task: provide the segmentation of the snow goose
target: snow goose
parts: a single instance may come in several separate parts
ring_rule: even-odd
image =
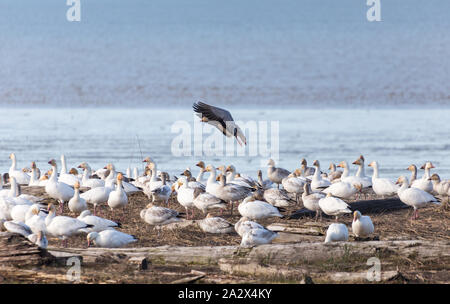
[[[213,209],[221,209],[221,213],[222,212],[224,211],[222,210],[227,208],[227,203],[224,201],[207,192],[203,192],[200,188],[198,188],[194,190],[194,198],[193,202],[195,207],[199,209],[205,214],[208,210]]]
[[[341,176],[340,181],[342,181],[346,178],[349,177],[349,166],[347,162],[346,161],[342,161],[336,166],[341,168],[345,169],[344,170]]]
[[[70,200],[74,195],[74,189],[67,184],[57,181],[57,168],[56,161],[53,159],[48,162],[52,167],[52,174],[45,187],[46,193],[52,198],[56,200],[60,203],[60,213],[63,213],[64,203]]]
[[[322,191],[326,194],[331,193],[334,197],[338,197],[342,199],[348,199],[350,198],[357,193],[361,192],[362,190],[362,185],[359,183],[350,184],[350,183],[341,181],[341,182],[334,183],[332,184],[327,188]]]
[[[267,229],[252,229],[246,232],[245,232],[242,238],[240,246],[245,247],[251,247],[260,245],[265,244],[270,244],[278,235],[277,233]]]
[[[89,225],[91,225],[94,227],[86,228],[86,231],[91,232],[100,232],[105,230],[109,230],[120,227],[122,226],[120,224],[110,220],[100,217],[93,215],[92,214],[89,210],[85,210],[81,212],[81,214],[76,218],[79,220]]]
[[[368,188],[372,186],[372,183],[371,178],[367,177],[365,174],[365,169],[364,164],[365,160],[363,156],[361,154],[360,157],[355,161],[351,164],[357,165],[359,166],[357,171],[355,175],[358,179],[357,180],[358,183],[362,184],[363,188],[364,189]]]
[[[169,206],[169,200],[172,193],[172,191],[171,187],[167,184],[168,175],[165,171],[161,174],[162,180],[162,185],[151,190],[151,194],[155,202],[162,202],[168,206]]]
[[[31,207],[31,205],[26,204],[22,204],[20,205],[14,205],[11,209],[10,215],[11,215],[12,220],[21,222],[25,222],[26,215],[28,211]]]
[[[287,207],[292,206],[296,204],[296,201],[290,198],[287,191],[282,189],[270,188],[272,189],[269,189],[265,190],[263,196],[264,200],[276,207]]]
[[[116,180],[118,172],[116,172],[115,167],[113,164],[109,163],[105,168],[110,172],[108,176],[105,179],[105,184],[108,183],[112,183],[112,184],[116,183]],[[140,189],[133,185],[127,182],[125,182],[122,178],[122,186],[127,195],[141,191]],[[122,176],[123,178],[123,173]]]
[[[186,177],[186,179],[188,182],[190,187],[195,189],[196,188],[200,188],[203,190],[207,189],[206,188],[204,184],[195,180],[195,178],[193,178],[191,173],[190,170],[186,170],[180,175]]]
[[[15,205],[23,205],[23,204],[31,206],[32,205],[34,201],[38,201],[42,200],[38,198],[33,196],[27,195],[19,195],[19,186],[16,181],[15,177],[9,177],[9,182],[11,187],[7,196],[10,201]]]
[[[214,195],[219,198],[231,204],[231,214],[232,216],[234,202],[238,202],[246,197],[251,193],[252,189],[248,187],[234,184],[226,184],[224,175],[220,174],[219,177],[219,186]]]
[[[429,203],[440,204],[436,198],[427,192],[417,188],[412,187],[408,188],[409,183],[407,178],[404,176],[400,176],[396,183],[401,185],[397,193],[401,201],[406,204],[413,207],[414,211],[413,215],[413,219],[418,219],[418,209],[424,207]]]
[[[315,168],[313,167],[309,167],[307,166],[307,162],[305,158],[302,158],[301,160],[301,164],[302,170],[304,174],[304,176],[310,176],[314,175],[315,172]]]
[[[66,161],[64,154],[62,155],[61,156],[61,169],[58,181],[66,184],[73,187],[75,183],[75,182],[79,182],[78,177],[74,175],[67,172]]]
[[[3,224],[3,225],[8,232],[19,234],[25,237],[26,237],[32,233],[32,232],[29,226],[20,221],[5,221]]]
[[[267,164],[268,168],[267,174],[269,179],[273,182],[277,184],[279,189],[279,186],[282,182],[283,179],[287,177],[290,173],[287,169],[279,168],[275,167],[275,163],[274,160],[270,159],[269,160]]]
[[[48,241],[46,237],[45,232],[41,231],[36,232],[38,233],[33,233],[28,235],[27,238],[29,240],[33,243],[37,245],[39,247],[45,249],[48,247]]]
[[[326,233],[325,243],[335,242],[342,241],[348,241],[348,229],[345,224],[339,223],[333,223],[329,225],[329,226]]]
[[[87,209],[87,205],[86,200],[80,197],[80,190],[79,192],[80,187],[80,183],[76,182],[74,185],[74,196],[69,200],[68,205],[70,211],[78,214]]]
[[[312,190],[314,191],[318,190],[322,190],[330,186],[331,184],[331,182],[329,180],[323,179],[321,175],[320,174],[320,162],[317,160],[316,159],[313,163],[314,168],[315,166],[315,171],[312,179],[311,186]]]
[[[127,195],[122,186],[122,183],[123,177],[122,173],[118,173],[117,178],[116,189],[110,192],[108,198],[107,203],[110,208],[112,212],[116,209],[122,208],[124,214],[125,210],[125,207],[128,203],[128,199]]]
[[[45,221],[47,216],[48,215],[41,211],[40,205],[36,204],[35,204],[29,208],[26,214],[25,219],[25,224],[29,226],[33,233],[37,233],[40,231],[46,232],[46,225]]]
[[[257,220],[272,217],[278,217],[283,218],[283,216],[276,207],[266,202],[257,200],[256,201],[254,197],[250,196],[245,198],[243,202],[238,206],[238,210],[242,217],[246,217],[253,220]]]
[[[328,179],[331,183],[335,182],[340,181],[340,179],[343,173],[344,172],[336,169],[336,165],[334,163],[330,163],[330,164],[329,168],[330,172],[328,176]]]
[[[104,187],[97,187],[89,190],[81,194],[80,197],[84,199],[88,203],[93,205],[94,207],[94,215],[96,215],[96,209],[98,205],[102,204],[107,202],[109,197],[110,192],[114,190],[114,186],[113,182],[110,181],[106,182]]]
[[[295,172],[290,174],[287,177],[282,180],[282,183],[283,187],[287,192],[295,194],[296,199],[296,203],[298,204],[299,196],[303,191],[303,187],[307,181],[306,180],[305,178],[298,178]]]
[[[435,173],[428,179],[432,181],[434,191],[438,194],[444,197],[446,196],[448,197],[450,189],[450,182],[448,181],[441,181],[440,176],[437,174]]]
[[[428,180],[423,178],[419,179],[417,179],[417,167],[413,164],[406,169],[410,171],[411,171],[411,178],[410,187],[420,189],[429,193],[433,191],[433,186],[432,182]]]
[[[234,231],[234,226],[230,223],[224,219],[220,217],[215,217],[211,214],[207,214],[206,218],[202,219],[197,222],[202,231],[209,233],[219,234],[223,234],[230,233]]]
[[[338,198],[332,196],[331,193],[328,193],[325,198],[320,199],[319,201],[319,205],[322,211],[326,214],[330,216],[335,216],[337,221],[339,215],[347,213],[351,213],[351,210],[349,209],[349,205],[342,200]]]
[[[360,211],[356,211],[352,214],[354,215],[352,223],[352,230],[354,234],[356,237],[365,238],[369,237],[374,231],[374,226],[370,217],[368,216],[363,216]]]
[[[230,178],[229,182],[227,176],[227,183],[230,183],[247,187],[255,187],[256,185],[256,181],[251,178],[252,177],[246,176],[245,177],[240,174],[236,172],[236,167],[235,169],[234,165],[230,165],[228,166],[227,166],[225,171],[226,171],[228,177],[228,173],[232,173],[230,174]]]
[[[88,247],[90,247],[92,241],[96,247],[109,248],[118,248],[137,241],[136,237],[119,231],[113,230],[106,230],[99,232],[91,232],[87,235]]]
[[[161,226],[166,225],[172,223],[181,221],[181,218],[179,218],[179,213],[175,210],[163,207],[153,205],[152,202],[145,207],[147,208],[140,211],[140,217],[147,223],[154,226],[161,228]]]
[[[379,178],[379,166],[377,162],[373,160],[368,166],[373,168],[372,184],[372,188],[375,193],[376,194],[383,197],[384,199],[384,196],[390,196],[396,194],[399,188],[396,184],[388,179],[384,178]]]
[[[311,184],[307,183],[304,186],[304,191],[302,195],[302,199],[304,207],[309,210],[317,212],[316,213],[315,221],[316,220],[317,221],[319,215],[321,215],[321,209],[319,205],[319,201],[324,198],[325,198],[325,194],[314,192],[311,191],[310,185]]]
[[[177,183],[179,184],[179,188],[177,192],[177,200],[186,210],[186,215],[187,213],[186,219],[190,218],[189,217],[189,208],[193,209],[192,210],[192,217],[194,216],[194,212],[193,207],[195,207],[194,202],[193,204],[194,198],[194,188],[190,187],[189,183],[187,182],[186,178],[182,179],[179,179]]]
[[[82,229],[91,227],[93,225],[89,225],[75,218],[70,217],[66,216],[55,216],[55,208],[53,204],[49,204],[48,209],[49,213],[46,218],[45,221],[47,233],[55,237],[62,239],[63,242],[65,242],[64,246],[68,245],[66,242],[68,238],[74,235],[81,233]]]
[[[215,127],[221,131],[225,136],[230,137],[235,136],[236,140],[241,146],[247,144],[246,139],[242,131],[238,125],[234,121],[229,111],[224,109],[209,105],[202,102],[198,102],[193,104],[193,108],[197,115],[201,120],[201,122],[207,123]]]
[[[98,187],[102,187],[105,185],[105,181],[101,179],[97,178],[90,178],[92,174],[92,171],[90,166],[85,162],[83,162],[77,167],[83,169],[83,175],[81,180],[81,184],[83,187],[94,188]]]
[[[208,165],[205,169],[206,172],[210,172],[210,176],[208,178],[205,190],[206,190],[206,192],[210,193],[216,196],[217,198],[217,195],[216,194],[220,187],[219,183],[216,180],[216,169],[214,166],[210,165]]]
[[[241,238],[246,232],[247,232],[253,229],[265,229],[265,227],[256,222],[250,220],[249,218],[245,217],[241,217],[238,222],[234,225],[235,230]]]
[[[202,161],[199,162],[195,165],[200,168],[200,170],[196,179],[198,181],[196,182],[204,183],[205,181],[203,179],[204,172],[206,172],[205,167],[205,163]]]
[[[35,162],[33,161],[31,164],[31,170],[30,179],[28,185],[31,186],[41,186],[40,183],[39,178],[37,172],[37,167]]]
[[[30,176],[26,173],[21,170],[17,170],[16,167],[16,157],[14,153],[11,153],[9,158],[13,161],[9,170],[9,177],[15,177],[17,182],[22,185],[27,185],[29,184]]]

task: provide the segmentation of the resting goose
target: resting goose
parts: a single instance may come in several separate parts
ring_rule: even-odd
[[[14,177],[19,185],[28,185],[30,180],[30,176],[26,173],[21,170],[17,170],[16,167],[16,157],[14,153],[11,153],[9,157],[12,161],[11,168],[10,166],[9,173],[9,177]]]
[[[322,190],[330,186],[331,184],[332,183],[328,180],[322,178],[320,174],[320,162],[317,160],[316,159],[313,163],[314,168],[315,166],[315,170],[311,183],[311,187],[313,191],[320,190]]]
[[[372,188],[376,195],[384,197],[385,196],[390,196],[396,194],[399,188],[396,184],[388,179],[384,178],[379,178],[379,171],[378,173],[379,168],[378,164],[376,161],[372,161],[368,166],[373,168],[372,184]]]
[[[348,241],[348,229],[345,224],[337,223],[333,223],[329,225],[329,226],[326,233],[325,243],[335,242],[342,241]]]
[[[307,164],[307,162],[305,158],[302,158],[301,161],[301,165],[304,176],[310,176],[314,175],[316,169],[312,167],[308,167]]]
[[[68,173],[67,174],[66,160],[64,155],[61,155],[61,169],[58,181],[66,184],[73,187],[76,182],[80,182],[79,181],[78,177],[72,174]]]
[[[347,182],[339,182],[331,184],[328,188],[327,188],[322,191],[322,192],[327,194],[330,193],[335,197],[341,198],[342,199],[348,199],[355,195],[356,193],[360,193],[362,190],[362,184],[358,183],[351,184]]]
[[[252,229],[246,232],[245,232],[242,238],[240,246],[245,247],[251,247],[260,245],[265,244],[270,244],[278,235],[277,233],[267,229]]]
[[[175,210],[163,207],[156,206],[150,203],[145,207],[147,208],[140,211],[140,217],[148,224],[160,227],[171,223],[181,221],[179,217],[179,213]]]
[[[417,179],[417,167],[413,164],[406,169],[410,171],[411,171],[411,178],[410,187],[420,189],[429,193],[433,191],[433,185],[431,181],[427,179],[421,178],[422,179]]]
[[[56,216],[55,212],[55,208],[53,204],[49,204],[48,209],[49,213],[46,218],[45,221],[47,233],[53,236],[61,239],[65,243],[64,246],[68,245],[66,242],[68,238],[74,235],[81,233],[83,228],[88,228],[91,226],[75,218],[70,217],[66,216]]]
[[[336,166],[334,163],[330,163],[329,170],[330,170],[330,174],[328,176],[328,180],[332,183],[339,181],[340,181],[341,177],[343,173],[343,171],[340,171],[336,170]]]
[[[418,219],[418,209],[424,207],[429,203],[440,204],[436,198],[427,192],[417,188],[412,187],[408,188],[409,183],[407,178],[404,176],[400,176],[396,183],[401,185],[397,193],[401,201],[406,204],[413,207],[414,211],[413,215],[413,219]]]
[[[47,227],[45,221],[47,216],[48,215],[43,212],[41,212],[39,204],[35,204],[29,208],[26,215],[25,216],[25,224],[29,226],[33,233],[37,233],[40,231],[46,232]]]
[[[74,195],[74,189],[67,184],[57,181],[57,168],[56,161],[53,159],[48,162],[52,167],[52,172],[51,176],[46,185],[45,188],[46,193],[52,198],[56,200],[60,203],[60,213],[62,213],[64,206],[64,202],[68,202]]]
[[[207,192],[203,192],[200,188],[198,188],[194,190],[194,198],[193,202],[196,208],[200,209],[204,214],[209,210],[212,209],[221,209],[221,213],[223,210],[227,208],[227,203],[224,201]]]
[[[448,181],[441,181],[440,176],[437,174],[435,173],[428,179],[432,181],[434,191],[438,194],[444,197],[446,196],[448,197],[449,196],[450,186],[450,182]]]
[[[283,218],[283,216],[276,207],[266,202],[257,200],[256,201],[254,197],[250,196],[245,198],[243,202],[238,206],[238,210],[242,217],[246,217],[253,220],[257,220],[272,217],[278,217]]]
[[[206,218],[203,219],[198,221],[198,224],[202,231],[209,233],[220,234],[224,234],[234,232],[234,226],[230,223],[224,219],[220,217],[215,217],[211,214],[207,214]]]
[[[84,229],[89,232],[100,232],[106,230],[113,230],[116,228],[120,227],[120,224],[110,220],[100,217],[93,215],[92,214],[89,210],[85,210],[76,218],[79,220],[89,225],[92,225],[92,227]]]
[[[328,193],[325,198],[320,199],[319,201],[319,205],[322,211],[326,214],[330,216],[335,216],[337,221],[339,215],[347,213],[351,213],[351,210],[349,209],[349,205],[342,200],[338,198],[332,196],[331,193]]]
[[[193,104],[193,108],[197,115],[197,116],[201,118],[201,122],[207,123],[215,127],[221,131],[225,136],[230,137],[235,136],[236,140],[241,146],[247,144],[246,139],[242,131],[238,125],[234,121],[229,111],[227,110],[209,105],[202,102],[198,102]]]
[[[324,198],[325,198],[325,194],[314,192],[311,191],[310,185],[311,184],[307,183],[304,186],[304,191],[302,195],[302,199],[304,207],[309,210],[317,212],[316,213],[315,221],[316,220],[317,221],[319,215],[321,215],[321,209],[319,205],[319,201]]]
[[[78,214],[87,209],[87,205],[86,200],[80,197],[80,184],[81,183],[77,182],[74,185],[74,196],[69,200],[68,205],[70,211]]]
[[[253,229],[265,229],[265,227],[256,222],[252,221],[249,218],[245,217],[241,217],[239,220],[234,226],[235,231],[239,234],[238,235],[242,237],[245,233]]]
[[[105,185],[105,181],[101,179],[95,178],[90,178],[91,174],[92,176],[92,171],[90,166],[85,162],[83,162],[77,167],[84,169],[81,181],[81,186],[91,188],[102,187]]]
[[[356,237],[365,238],[369,237],[374,231],[374,226],[370,217],[368,216],[363,216],[360,211],[355,211],[352,223],[352,230],[354,234]]]
[[[285,178],[291,173],[287,170],[282,168],[279,168],[275,167],[275,163],[274,160],[270,159],[269,160],[267,164],[268,168],[267,174],[269,179],[273,182],[277,184],[278,188],[284,178]]]
[[[87,235],[88,247],[90,247],[92,241],[96,247],[109,248],[117,248],[122,247],[130,243],[136,242],[137,240],[135,236],[124,233],[119,231],[113,230],[106,230],[99,232],[91,232]]]
[[[263,196],[264,200],[276,207],[287,207],[292,206],[296,204],[296,200],[291,199],[289,196],[287,190],[273,188],[265,190]]]

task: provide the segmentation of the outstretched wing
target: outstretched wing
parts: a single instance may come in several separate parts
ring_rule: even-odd
[[[193,108],[195,112],[201,114],[201,118],[206,118],[208,122],[216,122],[222,126],[222,131],[224,135],[228,135],[226,133],[226,122],[233,121],[233,119],[229,111],[226,110],[221,108],[216,107],[206,104],[202,102],[198,102],[193,104]]]

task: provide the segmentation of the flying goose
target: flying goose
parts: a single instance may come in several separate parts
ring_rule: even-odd
[[[247,145],[246,139],[242,131],[238,125],[234,121],[229,111],[227,110],[209,105],[202,102],[198,102],[193,104],[193,108],[197,115],[197,116],[201,118],[201,122],[204,122],[214,126],[220,130],[225,136],[230,137],[234,136],[239,144],[242,146],[242,144]]]

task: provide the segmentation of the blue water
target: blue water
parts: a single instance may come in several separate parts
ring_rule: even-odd
[[[7,172],[10,166],[9,153],[16,152],[19,168],[30,166],[31,161],[36,161],[40,169],[46,170],[51,167],[46,163],[52,158],[59,160],[61,154],[65,153],[68,167],[75,167],[86,160],[93,169],[103,168],[107,163],[113,163],[117,169],[124,172],[129,167],[138,167],[142,173],[142,159],[149,156],[155,160],[159,169],[178,176],[187,166],[197,175],[196,163],[200,160],[217,166],[233,164],[239,172],[256,176],[257,169],[262,169],[265,177],[267,170],[266,164],[269,157],[278,156],[278,165],[291,170],[300,167],[300,160],[303,156],[311,163],[318,158],[325,172],[331,162],[349,161],[352,175],[356,172],[356,166],[350,164],[363,153],[367,164],[375,159],[380,165],[380,175],[394,179],[403,174],[410,176],[406,168],[413,163],[419,167],[426,161],[432,161],[436,168],[432,171],[439,173],[442,178],[450,178],[450,125],[443,122],[450,117],[450,110],[297,110],[286,111],[269,109],[249,110],[237,110],[233,112],[234,119],[246,122],[253,120],[279,122],[279,131],[274,141],[269,132],[258,129],[262,136],[268,134],[266,147],[275,147],[278,140],[278,155],[265,154],[259,145],[259,139],[253,140],[247,130],[248,146],[244,154],[240,156],[236,152],[229,156],[220,153],[208,155],[207,140],[211,134],[216,134],[220,140],[224,138],[217,129],[209,130],[205,127],[203,139],[186,138],[186,142],[191,142],[191,155],[178,157],[172,148],[172,141],[182,133],[172,128],[175,121],[183,121],[194,130],[194,119],[191,110],[156,109],[100,109],[0,109],[0,129],[7,131],[1,133],[0,150],[0,172]],[[198,157],[194,154],[195,143],[202,143]],[[256,156],[250,153],[255,144],[257,148]],[[371,168],[366,167],[366,174],[371,176]],[[418,170],[421,177],[424,171]]]
[[[381,0],[381,22],[368,22],[366,1],[342,0],[279,0],[227,0],[151,0],[81,0],[81,22],[67,22],[65,0],[1,0],[0,7],[0,106],[104,106],[108,105],[134,107],[188,106],[198,99],[224,105],[249,106],[258,105],[307,106],[312,109],[318,106],[379,108],[400,106],[419,107],[423,106],[448,107],[450,102],[450,65],[449,54],[450,2],[446,0]]]

